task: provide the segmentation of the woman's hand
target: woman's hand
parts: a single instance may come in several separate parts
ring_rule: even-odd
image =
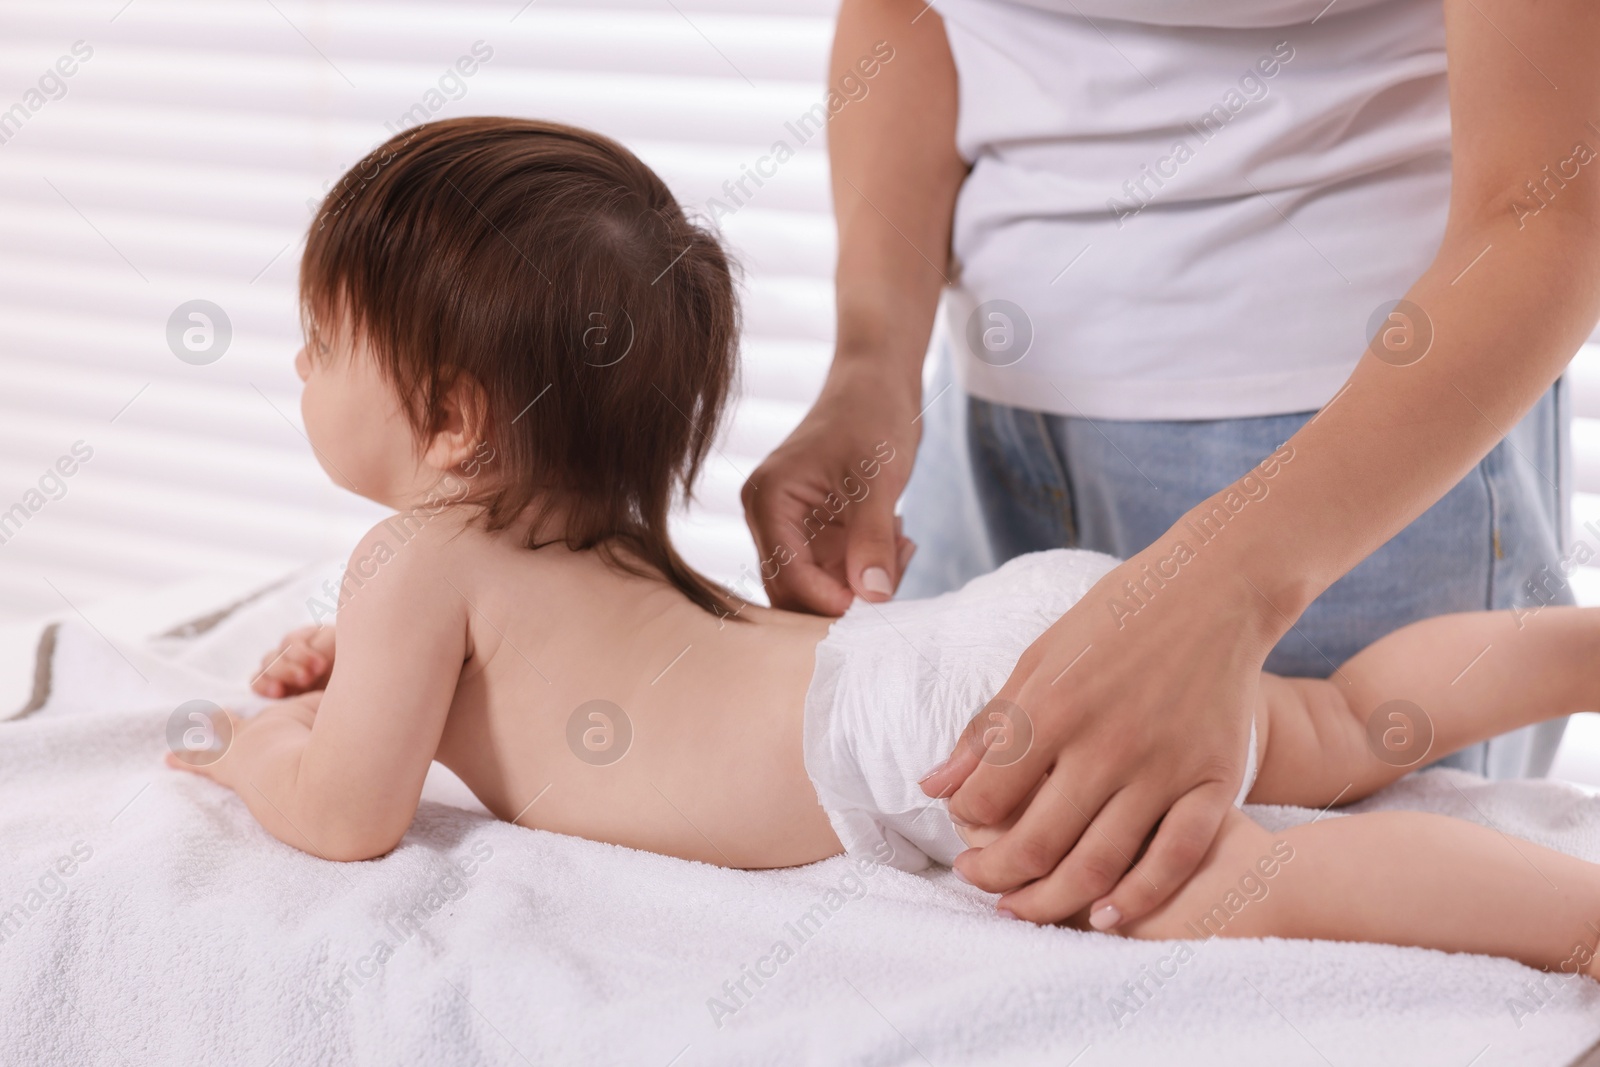
[[[1416,353],[1368,349],[1346,385],[1290,441],[1297,459],[1275,479],[1270,502],[1252,503],[1130,614],[1114,618],[1109,604],[1170,554],[1180,526],[1106,578],[1028,650],[1000,694],[1033,731],[1032,746],[1019,760],[981,756],[984,723],[970,728],[948,763],[924,782],[929,794],[951,796],[951,815],[972,824],[1001,825],[1033,787],[1044,786],[997,841],[958,859],[958,868],[976,885],[1005,894],[1000,906],[1035,921],[1059,921],[1087,907],[1102,929],[1142,916],[1168,897],[1201,862],[1240,783],[1259,669],[1273,644],[1316,596],[1407,525],[1465,475],[1555,380],[1600,317],[1600,186],[1590,124],[1600,112],[1600,8],[1585,0],[1533,5],[1507,0],[1444,0],[1454,169],[1446,231],[1433,265],[1403,296],[1427,325],[1431,345]],[[1535,198],[1532,184],[1559,167],[1566,177]],[[1133,859],[1157,822],[1160,829],[1132,873]]]
[[[263,658],[261,671],[251,682],[251,689],[262,696],[277,699],[326,688],[332,672],[335,650],[335,628],[332,624],[302,628],[290,632],[275,649]]]
[[[1220,545],[1203,545],[1181,566],[1171,559],[1175,534],[1111,571],[1025,652],[996,699],[970,724],[948,761],[921,783],[928,796],[949,796],[951,817],[974,826],[1001,826],[1019,805],[1027,805],[996,841],[958,856],[955,867],[971,884],[1003,895],[998,907],[1034,922],[1059,922],[1090,907],[1090,921],[1103,930],[1139,918],[1165,901],[1199,867],[1242,783],[1262,663],[1287,621],[1272,611]],[[1153,830],[1157,834],[1136,867],[1133,862]]]
[[[842,615],[856,595],[875,601],[890,600],[916,547],[902,535],[894,507],[909,478],[919,438],[914,398],[905,394],[897,404],[887,386],[858,380],[827,389],[794,432],[752,473],[742,492],[747,521],[757,542],[762,580],[773,606],[830,615]]]
[[[774,606],[832,615],[843,614],[856,594],[875,602],[892,597],[911,552],[894,522],[894,504],[909,479],[920,434],[922,367],[950,259],[950,233],[956,198],[968,168],[955,146],[958,92],[955,64],[941,17],[922,0],[842,0],[830,62],[829,84],[840,85],[860,77],[866,59],[892,49],[872,80],[871,94],[830,119],[827,142],[837,231],[835,356],[821,396],[799,427],[751,476],[742,494],[746,517],[760,552],[762,581]],[[876,477],[864,477],[863,463],[882,465]]]

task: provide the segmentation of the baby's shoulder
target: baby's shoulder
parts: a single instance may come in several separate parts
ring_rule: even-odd
[[[444,511],[431,514],[423,508],[391,515],[370,528],[353,549],[346,566],[342,600],[358,591],[373,594],[369,599],[393,599],[414,603],[414,597],[446,594],[455,583],[450,576],[465,569],[485,535]]]

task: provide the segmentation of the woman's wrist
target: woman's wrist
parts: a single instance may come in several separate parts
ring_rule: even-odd
[[[917,418],[922,401],[920,366],[912,375],[886,358],[848,357],[841,352],[835,358],[814,409],[852,413],[853,421],[889,428],[898,442],[914,445],[920,437],[921,425]]]
[[[841,344],[836,350],[823,389],[823,395],[847,396],[858,399],[870,399],[893,408],[908,408],[915,414],[921,398],[922,359],[914,360],[885,351],[883,347],[847,346]]]
[[[1288,550],[1295,539],[1287,536],[1262,497],[1252,499],[1229,487],[1191,509],[1151,545],[1135,557],[1137,576],[1132,594],[1151,601],[1162,592],[1175,591],[1213,622],[1238,631],[1243,639],[1260,644],[1264,656],[1290,629],[1320,591],[1306,575],[1304,555]]]

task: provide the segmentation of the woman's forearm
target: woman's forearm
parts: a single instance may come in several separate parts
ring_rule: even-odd
[[[1434,333],[1427,354],[1397,352],[1386,362],[1368,350],[1342,391],[1290,440],[1295,457],[1272,482],[1271,498],[1243,510],[1224,550],[1211,555],[1257,587],[1245,595],[1273,602],[1268,613],[1280,635],[1311,600],[1434,503],[1503,437],[1559,375],[1600,317],[1600,161],[1593,146],[1600,143],[1600,69],[1592,60],[1600,34],[1600,10],[1586,0],[1558,0],[1535,6],[1511,0],[1444,0],[1452,134],[1452,188],[1446,232],[1433,264],[1403,297],[1419,310],[1418,324]]]
[[[910,477],[922,431],[922,366],[948,267],[953,205],[967,169],[955,146],[957,104],[955,66],[939,15],[918,0],[842,0],[832,55],[829,84],[857,88],[828,122],[829,157],[838,234],[835,353],[819,396],[800,423],[745,481],[740,498],[760,555],[763,584],[774,607],[842,615],[857,596],[880,601],[892,596],[915,546],[901,534],[894,506]],[[863,462],[885,464],[869,495],[843,513],[829,501],[859,482]],[[833,534],[816,545],[794,533],[826,514]]]
[[[841,7],[831,61],[830,84],[854,73],[860,60],[892,50],[865,97],[846,106],[830,121],[828,138],[833,197],[838,228],[837,297],[837,351],[830,378],[839,384],[868,375],[877,389],[888,389],[914,403],[920,394],[921,368],[942,288],[947,282],[951,223],[957,193],[968,169],[956,150],[957,85],[955,68],[939,15],[918,0],[847,0]]]
[[[1445,243],[1433,265],[1404,297],[1420,311],[1415,326],[1434,335],[1426,355],[1404,366],[1416,351],[1389,354],[1389,363],[1369,349],[1345,386],[1325,408],[1288,441],[1294,453],[1268,481],[1268,496],[1241,509],[1217,540],[1219,563],[1244,575],[1269,604],[1266,621],[1282,633],[1316,596],[1424,511],[1470,470],[1549,388],[1600,318],[1600,235],[1592,227],[1552,218],[1542,232],[1519,231],[1509,211],[1503,218],[1468,228]],[[1195,509],[1197,515],[1221,503],[1221,495]]]

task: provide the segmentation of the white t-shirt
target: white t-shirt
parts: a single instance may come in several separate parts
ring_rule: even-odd
[[[1221,419],[1311,410],[1331,399],[1365,349],[1375,311],[1402,298],[1435,256],[1444,230],[1450,184],[1450,135],[1442,4],[1432,0],[934,0],[946,26],[960,81],[959,151],[974,166],[957,199],[953,236],[957,285],[945,303],[961,381],[976,396],[1018,407],[1108,419]]]

